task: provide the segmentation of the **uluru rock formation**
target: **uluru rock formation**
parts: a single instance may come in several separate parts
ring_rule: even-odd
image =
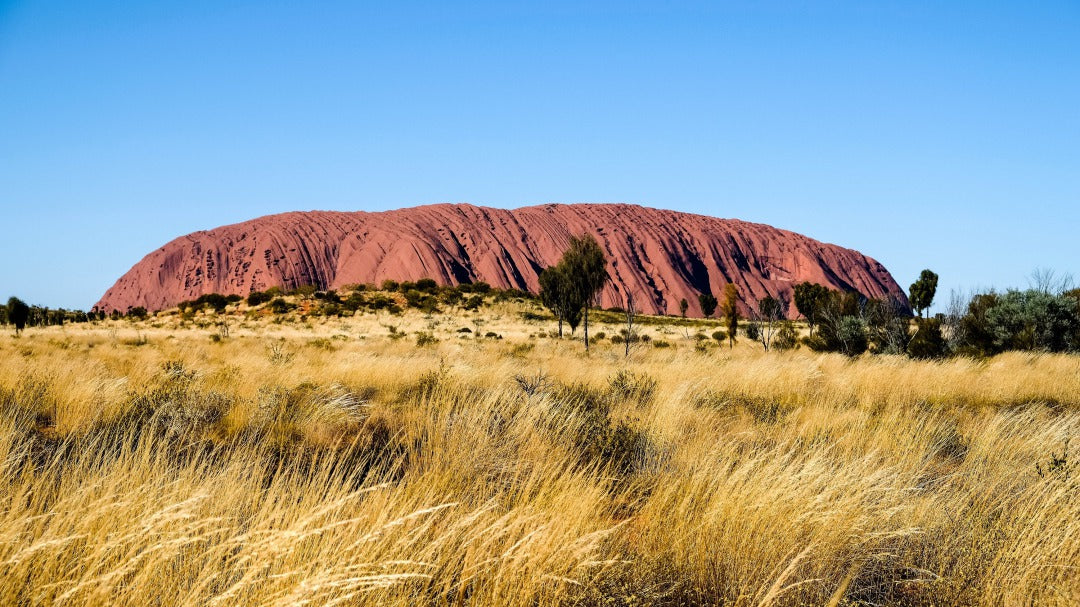
[[[97,304],[98,309],[123,311],[135,305],[156,311],[208,293],[245,295],[277,285],[287,290],[304,284],[333,289],[352,283],[378,283],[386,279],[409,280],[430,277],[443,284],[485,281],[493,286],[537,292],[539,271],[557,262],[573,234],[593,233],[607,253],[612,280],[601,294],[601,306],[621,306],[626,289],[633,295],[635,306],[644,313],[677,314],[681,298],[691,302],[689,314],[700,316],[697,294],[710,292],[720,297],[726,282],[736,283],[746,310],[766,294],[791,300],[792,286],[806,280],[841,290],[855,290],[869,297],[894,296],[907,306],[905,294],[882,264],[858,252],[765,225],[623,204],[548,204],[508,210],[461,204],[440,204],[380,212],[290,212],[182,236],[146,256],[115,283]]]

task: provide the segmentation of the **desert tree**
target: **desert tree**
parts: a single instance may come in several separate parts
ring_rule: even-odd
[[[585,350],[589,352],[588,317],[589,306],[594,304],[609,276],[606,270],[607,261],[602,248],[593,236],[586,234],[579,237],[571,237],[569,249],[563,255],[560,265],[564,266],[569,278],[571,290],[583,305],[583,322]]]
[[[725,318],[727,334],[729,342],[729,347],[733,348],[736,342],[739,318],[740,318],[738,307],[738,290],[735,284],[727,283],[724,289],[724,298],[722,304],[722,312]]]
[[[767,353],[772,345],[773,340],[786,317],[787,302],[782,298],[775,298],[770,295],[766,296],[758,301],[756,310],[752,310],[757,328],[757,339]]]
[[[679,309],[681,317],[685,319],[689,306],[688,300],[684,298],[679,301]]]
[[[820,320],[820,313],[826,302],[830,290],[822,285],[806,281],[795,286],[793,290],[794,302],[797,310],[806,320],[808,324],[810,335],[813,335],[814,329]]]
[[[867,302],[865,314],[869,341],[874,344],[876,352],[887,354],[901,354],[907,351],[908,346],[913,336],[910,331],[910,314],[900,300],[890,295],[883,299],[872,299]],[[923,325],[918,323],[916,333],[920,330]]]
[[[626,326],[625,331],[625,352],[624,356],[628,358],[630,354],[632,345],[637,341],[637,337],[635,333],[634,325],[636,313],[633,296],[628,286],[624,291],[624,305]]]
[[[560,339],[563,335],[563,322],[568,323],[573,334],[580,322],[581,318],[582,303],[567,271],[566,264],[560,264],[544,269],[539,276],[541,302],[557,317]]]
[[[935,296],[938,283],[938,275],[928,269],[924,269],[917,280],[909,287],[909,300],[913,308],[919,316],[923,316],[932,304],[933,300]]]
[[[7,316],[11,323],[14,324],[17,335],[24,330],[30,315],[30,307],[19,298],[12,296],[7,303]]]
[[[715,296],[710,293],[701,293],[698,297],[700,307],[705,318],[711,317],[717,308],[718,302]]]

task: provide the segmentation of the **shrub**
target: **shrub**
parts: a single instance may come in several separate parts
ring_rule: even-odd
[[[367,306],[372,310],[376,311],[390,308],[396,305],[393,299],[386,295],[380,293],[372,296],[370,300],[367,301]]]
[[[126,315],[130,319],[138,320],[142,320],[147,319],[148,313],[145,307],[137,307],[129,308]]]
[[[270,302],[270,310],[275,314],[285,314],[296,307],[295,305],[288,302],[282,298],[278,297]]]
[[[865,323],[860,318],[853,316],[843,316],[838,324],[836,331],[836,338],[840,345],[840,351],[849,356],[856,356],[866,351],[868,347],[867,335]]]
[[[1004,294],[990,293],[977,295],[970,301],[966,313],[959,323],[963,338],[963,348],[986,356],[1009,350],[1040,350],[1054,352],[1061,352],[1080,349],[1080,301],[1068,295],[1057,295],[1037,290],[1020,291],[1012,290]]]
[[[430,332],[418,332],[416,335],[416,345],[419,347],[424,347],[436,344],[439,340]]]
[[[487,294],[492,290],[488,283],[481,281],[477,282],[469,283],[464,283],[458,286],[458,289],[463,293]]]
[[[749,322],[745,327],[744,333],[749,339],[753,340],[757,340],[760,335],[760,328],[758,322]]]
[[[664,340],[656,340],[652,342],[653,347],[658,348],[668,348],[672,346],[668,341]]]
[[[246,303],[250,306],[258,306],[271,301],[272,295],[268,292],[253,291],[247,296]]]
[[[638,406],[645,406],[654,398],[658,382],[646,373],[635,373],[624,368],[609,378],[609,387],[611,395],[617,399],[634,401]]]
[[[225,296],[215,293],[209,293],[202,296],[190,303],[196,310],[205,308],[212,309],[219,313],[225,310],[229,302]]]
[[[947,345],[942,333],[940,320],[931,318],[927,319],[918,318],[917,323],[917,330],[908,343],[907,352],[911,357],[926,359],[944,356],[947,351]]]
[[[342,316],[343,310],[341,306],[335,303],[327,303],[320,308],[320,312],[325,316],[329,317],[334,316],[338,317]]]
[[[718,330],[711,333],[711,337],[718,342],[722,342],[727,339],[727,333],[722,330]]]
[[[797,330],[792,322],[786,320],[781,326],[774,338],[772,347],[780,351],[790,350],[797,348],[799,344]]]

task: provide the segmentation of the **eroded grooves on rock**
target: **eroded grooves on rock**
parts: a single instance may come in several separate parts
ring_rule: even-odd
[[[705,291],[720,297],[725,283],[734,281],[743,297],[744,310],[766,295],[790,297],[792,285],[807,280],[843,290],[854,289],[870,297],[894,296],[907,303],[902,290],[882,264],[860,253],[765,225],[623,204],[551,204],[507,210],[460,204],[441,204],[381,212],[290,212],[185,235],[146,256],[105,292],[97,307],[108,310],[142,306],[155,311],[211,292],[243,295],[277,285],[287,289],[307,284],[334,289],[347,284],[430,277],[443,284],[484,281],[501,288],[514,288],[537,292],[539,270],[556,262],[573,235],[592,233],[609,254],[611,281],[601,295],[602,306],[622,305],[624,292],[631,292],[641,312],[676,314],[680,299],[691,301],[690,314],[700,316],[696,296]]]

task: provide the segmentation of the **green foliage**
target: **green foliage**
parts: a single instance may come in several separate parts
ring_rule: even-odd
[[[316,285],[300,285],[288,293],[290,295],[302,298],[309,298],[315,295],[318,289]]]
[[[825,286],[807,281],[795,286],[793,292],[797,311],[807,320],[811,334],[818,322],[821,313],[827,302],[829,291]]]
[[[967,312],[960,322],[964,346],[969,350],[985,356],[1009,350],[1030,350],[1060,352],[1080,350],[1080,301],[1069,295],[1056,295],[1039,290],[1031,289],[1025,291],[1011,290],[1004,294],[988,293],[975,296],[968,305]]]
[[[255,307],[267,303],[273,299],[273,296],[267,291],[252,291],[246,299],[246,303],[250,306]]]
[[[839,351],[849,356],[856,356],[866,351],[868,347],[868,343],[867,328],[865,323],[861,318],[854,316],[843,316],[838,323],[835,334],[836,338],[839,343]]]
[[[270,310],[275,314],[285,314],[297,307],[279,296],[270,302]]]
[[[890,297],[883,300],[876,299],[867,301],[865,306],[863,315],[867,324],[869,341],[872,349],[875,353],[888,354],[902,354],[908,351],[909,342],[912,337],[910,331],[910,316],[902,302],[894,298]],[[928,350],[922,350],[924,357],[939,356],[942,354],[930,354]],[[924,343],[917,347],[922,348],[929,344]]]
[[[358,290],[350,293],[342,302],[342,308],[347,311],[355,312],[369,304],[363,292]]]
[[[1060,455],[1052,451],[1049,457],[1044,464],[1038,461],[1035,465],[1036,473],[1040,478],[1068,483],[1076,467],[1075,461],[1070,462],[1069,453],[1069,445],[1070,439],[1066,438]]]
[[[430,332],[418,332],[416,335],[416,343],[417,347],[423,347],[430,346],[436,344],[439,340]]]
[[[632,474],[653,446],[646,432],[637,428],[626,420],[613,421],[610,416],[612,403],[619,399],[621,388],[606,392],[579,384],[568,386],[560,386],[554,390],[552,412],[544,421],[554,428],[572,428],[572,443],[577,453],[580,466],[601,466],[617,474],[625,475]]]
[[[728,337],[730,347],[734,347],[737,340],[738,326],[738,322],[740,317],[738,307],[738,299],[739,297],[737,287],[732,283],[725,284],[722,312],[725,318]]]
[[[19,298],[11,296],[8,301],[6,306],[8,319],[15,327],[17,335],[24,330],[29,318],[30,310],[29,306]]]
[[[921,273],[919,278],[910,286],[909,293],[909,300],[918,315],[922,315],[931,306],[936,293],[938,282],[938,275],[928,269],[924,269]]]
[[[435,293],[438,288],[438,284],[434,279],[428,278],[421,278],[416,283],[415,287],[417,291],[428,293]]]
[[[179,307],[184,308],[189,308],[195,311],[206,309],[211,309],[218,313],[223,312],[229,303],[228,299],[223,295],[216,293],[209,293],[203,295],[191,302],[186,302],[187,306],[182,303]]]
[[[907,353],[914,358],[930,359],[944,356],[948,351],[948,346],[942,331],[941,320],[934,318],[919,318],[917,322],[917,329],[907,345]]]
[[[685,318],[688,310],[689,304],[687,300],[684,298],[679,301],[679,307],[680,315]]]
[[[559,321],[559,333],[562,334],[562,323],[565,322],[570,326],[572,334],[581,322],[583,311],[587,304],[585,289],[575,277],[571,263],[579,262],[570,258],[571,251],[567,251],[557,265],[544,269],[539,276],[541,303],[551,311]]]
[[[571,237],[569,249],[565,252],[559,264],[564,266],[566,275],[569,279],[570,289],[576,300],[582,301],[586,351],[589,347],[588,330],[588,308],[594,301],[609,278],[606,268],[607,260],[601,247],[592,235],[586,234],[580,237]]]
[[[138,306],[140,307],[133,307],[128,309],[126,316],[127,318],[135,320],[143,320],[148,317],[148,313],[145,307]]]
[[[698,296],[699,305],[705,318],[708,318],[712,316],[716,310],[718,305],[718,301],[715,296],[709,293],[703,293]]]
[[[407,305],[412,308],[418,309],[426,313],[434,313],[439,311],[437,298],[428,292],[423,292],[416,289],[410,289],[404,292],[404,296],[406,300]]]
[[[781,325],[773,341],[772,348],[781,351],[791,350],[798,347],[798,334],[793,322],[789,321],[784,321]]]
[[[464,293],[472,293],[482,295],[489,293],[492,289],[488,283],[481,281],[470,283],[465,283],[458,285],[457,289]]]
[[[744,326],[743,333],[747,338],[755,341],[759,339],[761,334],[761,328],[758,322],[753,321],[748,323]]]

